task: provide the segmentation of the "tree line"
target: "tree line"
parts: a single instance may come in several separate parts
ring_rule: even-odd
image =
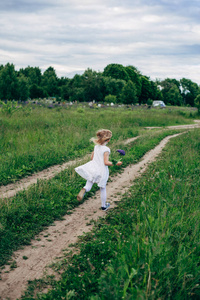
[[[166,105],[187,106],[197,106],[200,101],[200,87],[197,83],[193,82],[189,79],[183,78],[181,80],[169,79],[152,81],[148,76],[142,75],[140,71],[134,66],[124,66],[120,64],[110,64],[105,67],[103,72],[98,72],[88,68],[81,76],[77,74],[72,78],[63,77],[59,78],[56,73],[55,69],[51,66],[42,73],[39,67],[30,67],[22,68],[17,72],[13,64],[8,63],[4,66],[0,65],[0,100],[18,100],[25,101],[28,99],[33,99],[50,97],[54,97],[58,100],[75,101],[83,102],[88,101],[121,103],[128,104],[133,104],[137,103],[142,104],[150,104],[154,100],[163,100]]]

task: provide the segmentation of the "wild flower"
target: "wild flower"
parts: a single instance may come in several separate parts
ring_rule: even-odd
[[[117,151],[119,154],[124,156],[125,154],[125,150],[119,149]]]

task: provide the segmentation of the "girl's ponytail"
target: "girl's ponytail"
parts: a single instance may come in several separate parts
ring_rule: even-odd
[[[100,129],[102,130],[98,130],[96,133],[97,138],[91,138],[90,140],[94,142],[95,144],[99,144],[101,145],[105,143],[106,141],[110,140],[112,136],[112,132],[110,130],[104,129]]]

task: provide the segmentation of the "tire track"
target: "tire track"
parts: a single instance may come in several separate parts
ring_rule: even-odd
[[[48,265],[54,261],[57,257],[61,257],[63,254],[63,249],[65,249],[71,244],[76,242],[79,236],[91,230],[92,225],[87,225],[89,219],[97,220],[100,217],[102,217],[106,214],[100,208],[100,194],[97,190],[95,197],[90,198],[73,210],[73,214],[64,216],[64,220],[55,222],[53,226],[48,227],[48,229],[40,233],[35,240],[33,240],[30,246],[23,247],[24,249],[17,251],[13,254],[13,258],[16,262],[17,266],[18,267],[11,271],[9,265],[2,271],[0,285],[0,291],[1,299],[7,299],[14,300],[21,297],[22,293],[26,289],[28,281],[41,278],[44,274],[44,272],[48,272]],[[156,160],[159,155],[170,139],[178,136],[184,133],[180,133],[165,137],[156,147],[145,154],[141,161],[134,165],[130,165],[124,169],[123,173],[112,178],[112,181],[107,183],[107,196],[108,200],[111,204],[111,208],[115,206],[117,201],[120,201],[121,195],[129,189],[135,179],[139,177],[147,168],[149,164]],[[23,259],[23,257],[27,257],[28,259]]]

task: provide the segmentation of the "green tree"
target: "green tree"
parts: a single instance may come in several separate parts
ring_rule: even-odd
[[[28,99],[29,95],[29,91],[28,80],[25,76],[21,74],[18,78],[19,90],[19,99],[22,101],[26,101]]]
[[[183,101],[182,97],[179,90],[176,85],[173,85],[168,91],[165,96],[166,105],[167,104],[178,106],[182,106],[181,105]]]
[[[181,106],[183,103],[183,99],[181,93],[180,86],[180,82],[175,79],[170,79],[168,78],[160,82],[160,85],[162,88],[163,101],[167,104],[170,105],[174,105]]]
[[[71,79],[64,80],[64,85],[63,85],[60,87],[59,87],[61,91],[61,97],[66,100],[75,101],[75,100],[80,101],[85,101],[85,94],[84,81],[82,76],[77,74]]]
[[[125,67],[123,65],[119,64],[110,64],[105,67],[103,72],[103,76],[107,77],[111,77],[117,79],[125,80],[127,83],[130,79],[130,78],[127,72]]]
[[[0,98],[6,100],[18,100],[19,98],[19,84],[17,76],[17,73],[13,64],[7,63],[0,71]]]
[[[61,87],[68,84],[70,81],[70,79],[66,77],[60,77],[62,78],[58,78],[58,86]]]
[[[182,89],[182,93],[183,101],[185,105],[189,104],[190,106],[194,106],[195,104],[195,99],[200,92],[200,89],[198,85],[190,80],[185,78],[182,78],[180,81],[180,82]]]
[[[122,103],[127,104],[132,104],[137,103],[138,99],[137,94],[137,90],[135,85],[130,79],[123,88],[121,94],[120,99]]]
[[[119,101],[120,95],[124,86],[125,86],[126,82],[126,81],[120,79],[116,79],[109,77],[103,77],[104,85],[104,89],[105,95],[115,95],[117,98],[116,102],[117,101]]]
[[[62,85],[61,88],[61,98],[65,100],[69,100],[70,95],[70,91],[69,84],[64,84],[66,85]]]
[[[44,90],[44,94],[46,94],[51,97],[55,97],[59,95],[58,80],[56,73],[53,67],[50,67],[43,73],[41,81],[41,85]]]
[[[41,71],[39,67],[31,67],[29,66],[24,69],[23,68],[19,70],[19,75],[22,74],[27,78],[28,78],[28,83],[30,87],[32,85],[35,84],[40,87],[41,81],[42,76]]]
[[[65,100],[69,100],[70,94],[71,89],[70,84],[72,80],[73,79],[65,78],[61,78],[61,80],[59,80],[59,85],[61,98]]]
[[[104,98],[104,83],[102,75],[100,72],[93,71],[92,69],[87,69],[82,76],[83,80],[84,90],[85,88],[85,96],[87,101],[91,101],[93,100],[98,101],[102,101]]]
[[[41,80],[42,76],[41,71],[38,67],[32,67],[28,66],[27,68],[19,70],[19,76],[23,75],[24,76],[27,78],[28,82],[29,93],[29,97],[32,99],[37,98],[43,98],[45,95],[43,90],[41,87]]]
[[[156,83],[152,81],[146,76],[141,76],[141,84],[142,82],[141,94],[139,98],[139,102],[140,104],[145,103],[150,99],[152,100],[161,99],[161,94],[159,89]]]
[[[39,86],[36,84],[32,84],[29,89],[29,94],[31,99],[38,98],[44,98],[47,94],[45,95],[43,88]]]
[[[195,99],[195,106],[196,106],[198,110],[198,114],[200,114],[200,95],[199,93]]]
[[[126,67],[125,68],[125,69],[128,74],[130,79],[135,85],[137,89],[137,95],[139,98],[141,94],[142,84],[141,79],[141,75],[139,71],[133,66],[128,66]]]
[[[73,88],[83,87],[84,83],[84,79],[82,75],[76,74],[75,74],[73,78],[68,82],[70,86],[73,90]]]
[[[85,90],[83,87],[77,87],[73,89],[74,93],[69,97],[69,100],[74,101],[78,101],[82,102],[87,101]]]

